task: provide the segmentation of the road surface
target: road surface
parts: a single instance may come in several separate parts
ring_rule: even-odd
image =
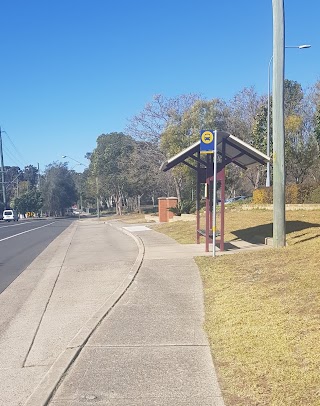
[[[73,219],[23,219],[16,222],[10,222],[0,221],[0,293],[4,291],[26,268],[58,235],[68,227]]]

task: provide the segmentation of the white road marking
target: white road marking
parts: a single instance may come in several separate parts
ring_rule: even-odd
[[[0,242],[13,238],[26,233],[37,230],[38,229],[46,227],[55,223],[55,222],[55,221],[48,224],[28,230],[22,232],[5,238],[1,239],[0,238]]]
[[[20,220],[18,223],[10,225],[2,225],[1,224],[0,229],[2,228],[6,228],[10,227],[19,226],[32,223],[36,221],[32,221],[26,220],[27,221]]]

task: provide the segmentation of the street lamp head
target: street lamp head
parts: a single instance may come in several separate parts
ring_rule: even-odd
[[[309,48],[312,46],[310,45],[305,44],[303,45],[299,45],[298,48],[301,49]]]
[[[63,155],[62,158],[67,158],[67,156],[65,155]]]

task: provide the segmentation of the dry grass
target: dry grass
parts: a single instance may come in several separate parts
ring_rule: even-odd
[[[288,246],[284,249],[272,249],[215,257],[204,257],[196,259],[203,279],[205,301],[205,326],[227,406],[320,406],[320,400],[320,248],[320,211],[293,211],[286,213],[287,223],[287,240]],[[259,210],[249,211],[234,210],[226,212],[226,240],[237,238],[251,239],[255,236],[271,236],[272,212]],[[195,224],[171,223],[167,225],[156,226],[170,235],[188,234],[191,242],[195,240]]]

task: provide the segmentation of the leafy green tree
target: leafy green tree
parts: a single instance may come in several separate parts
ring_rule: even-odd
[[[268,110],[266,105],[261,104],[256,115],[253,126],[252,132],[252,136],[251,145],[263,153],[267,153],[267,118]],[[272,151],[272,143],[270,146],[270,151]],[[270,128],[271,126],[271,118],[270,120]],[[271,128],[270,131],[271,133]]]
[[[72,206],[77,200],[78,196],[75,184],[71,174],[67,167],[67,163],[58,163],[54,162],[46,167],[44,177],[44,181],[42,187],[42,191],[44,202],[44,209],[50,213],[57,215],[59,214],[64,215],[65,209]]]
[[[5,177],[6,193],[7,201],[10,202],[17,196],[19,190],[18,185],[19,187],[19,180],[21,180],[23,175],[22,172],[19,167],[15,166],[6,166],[5,169]]]
[[[91,186],[94,190],[94,182],[96,186],[96,192],[99,199],[107,200],[106,198],[111,197],[116,206],[117,213],[122,215],[122,209],[129,187],[127,165],[130,159],[130,156],[134,149],[134,140],[122,133],[118,133],[113,133],[100,135],[97,140],[97,146],[91,156],[90,170],[92,175],[91,180]]]
[[[165,128],[161,138],[160,148],[164,155],[168,158],[176,154],[189,146],[200,138],[200,131],[203,129],[213,129],[224,130],[226,127],[224,112],[225,112],[225,104],[218,99],[208,100],[198,100],[178,118]],[[173,171],[178,201],[180,204],[184,198],[190,198],[190,191],[196,183],[195,176],[195,172],[191,169],[184,165],[179,165],[171,170]]]
[[[291,80],[285,79],[284,84],[284,111],[285,117],[295,114],[295,115],[300,114],[301,108],[301,103],[303,99],[304,96],[301,84],[295,81]]]
[[[29,182],[29,186],[30,188],[34,188],[37,185],[38,181],[38,170],[35,166],[31,165],[29,165],[25,167],[23,171],[23,178],[24,180]]]
[[[43,199],[40,192],[34,189],[31,190],[20,197],[17,197],[14,202],[14,206],[18,211],[20,213],[24,215],[28,212],[33,212],[38,213],[42,207],[43,205]]]

